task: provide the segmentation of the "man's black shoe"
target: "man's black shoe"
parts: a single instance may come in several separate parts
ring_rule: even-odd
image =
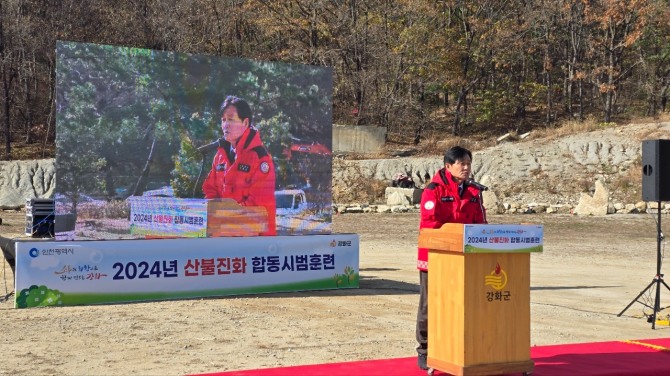
[[[417,363],[419,368],[423,370],[427,370],[428,369],[427,362],[427,355],[425,354],[418,354],[418,358]]]

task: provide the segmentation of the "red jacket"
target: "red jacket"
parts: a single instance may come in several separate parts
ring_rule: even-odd
[[[486,216],[479,190],[472,186],[466,186],[460,197],[458,193],[458,184],[452,179],[452,175],[443,167],[434,176],[423,192],[421,200],[421,207],[420,228],[439,228],[446,223],[456,223],[469,224],[486,223]],[[428,271],[428,250],[424,248],[418,248],[417,269],[424,271]]]
[[[233,151],[229,142],[223,140],[213,160],[212,168],[204,182],[202,188],[206,198],[231,198],[243,206],[262,206],[266,208],[268,216],[268,230],[260,235],[276,235],[276,202],[274,194],[275,188],[275,172],[272,158],[263,144],[257,129],[251,126],[243,133],[237,144],[237,148]]]

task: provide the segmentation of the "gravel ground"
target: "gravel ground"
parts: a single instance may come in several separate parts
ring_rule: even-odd
[[[347,214],[334,217],[334,233],[360,233],[360,288],[353,290],[307,292],[126,304],[17,310],[11,300],[0,304],[3,327],[0,336],[0,374],[13,375],[57,374],[62,375],[107,375],[148,374],[173,375],[282,366],[411,356],[415,355],[414,327],[418,297],[418,274],[415,267],[418,213],[399,214]],[[656,218],[649,215],[612,215],[604,217],[578,217],[567,215],[489,216],[490,223],[536,223],[545,225],[544,253],[531,255],[531,345],[539,345],[668,337],[670,330],[661,324],[654,331],[644,315],[652,312],[639,303],[633,304],[622,317],[616,317],[653,279],[656,272]],[[1,212],[0,236],[20,236],[25,216],[22,212]],[[13,289],[13,277],[5,262],[3,291]],[[661,293],[662,307],[670,300],[670,291],[663,289]],[[645,294],[641,300],[653,305],[651,294]],[[670,310],[660,312],[664,317]]]

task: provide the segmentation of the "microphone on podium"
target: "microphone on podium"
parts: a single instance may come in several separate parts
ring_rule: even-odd
[[[204,153],[217,149],[221,144],[224,138],[220,138],[213,142],[199,147],[197,149],[199,152]]]
[[[471,178],[467,180],[466,180],[465,184],[471,186],[472,186],[480,190],[481,191],[485,191],[489,189],[488,187],[475,181]]]

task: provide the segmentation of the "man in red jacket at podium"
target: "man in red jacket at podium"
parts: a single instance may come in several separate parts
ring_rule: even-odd
[[[470,180],[471,171],[472,155],[470,151],[459,146],[448,149],[444,156],[444,168],[440,169],[433,177],[431,181],[424,189],[421,200],[420,228],[439,228],[446,223],[478,224],[487,223],[480,187],[484,187]],[[420,297],[417,317],[416,330],[418,365],[421,369],[427,369],[428,319],[427,297],[428,285],[428,250],[424,248],[418,248],[417,268],[420,272]]]
[[[268,225],[267,230],[260,235],[276,236],[276,224],[275,174],[273,160],[261,140],[258,129],[252,125],[252,113],[249,104],[243,99],[233,96],[227,96],[221,106],[221,127],[223,135],[213,161],[211,171],[201,187],[206,199],[223,198],[229,198],[233,199],[242,206],[261,206],[266,208]]]

